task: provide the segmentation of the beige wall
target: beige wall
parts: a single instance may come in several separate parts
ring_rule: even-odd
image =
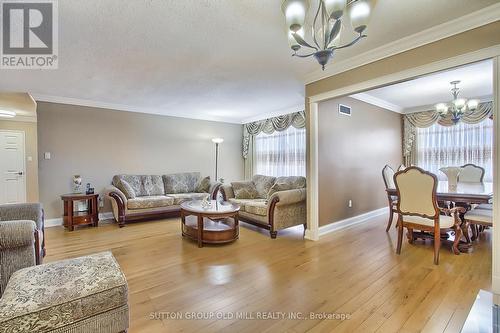
[[[387,164],[397,167],[402,161],[402,151],[401,144],[402,140],[401,115],[348,97],[321,102],[319,106],[319,225],[324,225],[354,216],[383,207],[387,204],[381,172],[382,168]],[[341,115],[337,112],[339,103],[350,106],[352,110],[351,117]],[[353,200],[353,208],[348,207],[348,200]]]
[[[61,216],[62,206],[59,196],[64,193],[71,192],[72,175],[80,174],[85,184],[89,181],[99,193],[110,183],[113,175],[121,173],[142,174],[161,174],[188,171],[197,171],[214,178],[214,146],[210,138],[222,136],[225,140],[221,147],[219,176],[225,178],[226,182],[243,179],[242,138],[242,126],[240,125],[127,112],[59,104],[38,102],[38,119],[40,198],[45,207],[47,218],[56,218]],[[51,160],[44,160],[44,152],[51,152]],[[110,205],[107,201],[102,212],[110,211]]]
[[[28,202],[38,202],[39,200],[38,180],[37,139],[37,122],[24,122],[16,121],[0,120],[0,130],[10,130],[21,131],[25,133],[25,153],[26,161],[25,159],[26,171],[26,198]],[[31,158],[31,161],[28,159]]]

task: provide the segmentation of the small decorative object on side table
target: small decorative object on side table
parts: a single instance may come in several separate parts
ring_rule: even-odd
[[[73,231],[75,225],[91,225],[97,228],[98,224],[98,194],[84,194],[73,193],[67,194],[61,196],[64,206],[64,217],[63,215],[64,226],[70,230],[68,231]],[[74,211],[74,201],[87,201],[87,211]]]
[[[209,205],[200,200],[194,200],[181,203],[181,221],[182,235],[198,242],[198,247],[202,248],[204,243],[216,244],[234,242],[239,236],[239,229],[238,214],[240,207],[229,202],[219,202],[215,200],[209,201]]]

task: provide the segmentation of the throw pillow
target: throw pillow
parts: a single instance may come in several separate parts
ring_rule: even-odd
[[[203,178],[197,183],[196,188],[196,192],[199,193],[209,193],[210,189],[210,176],[206,176],[208,177]]]
[[[136,198],[136,196],[135,192],[132,187],[129,183],[122,179],[117,184],[118,189],[119,189],[124,193],[127,198],[127,199],[131,199]]]
[[[269,198],[276,192],[296,189],[305,188],[306,186],[306,181],[305,177],[293,176],[289,176],[291,177],[279,177],[276,179],[276,183],[272,186],[268,193],[267,199],[268,198]]]
[[[165,190],[165,194],[187,193],[191,193],[195,191],[196,185],[200,178],[200,174],[195,172],[191,173],[183,173],[164,175],[163,178]]]
[[[259,196],[257,197],[263,199],[267,198],[268,193],[273,184],[275,183],[276,177],[260,175],[257,174],[252,177],[252,181],[253,181],[256,187]]]
[[[232,182],[231,185],[232,185],[236,200],[237,199],[253,199],[258,198],[258,193],[255,184],[251,181],[243,181],[241,182]]]

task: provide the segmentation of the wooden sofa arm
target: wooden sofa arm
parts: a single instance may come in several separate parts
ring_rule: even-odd
[[[105,191],[107,196],[111,199],[109,200],[114,200],[116,204],[118,213],[117,222],[118,222],[120,227],[124,227],[125,217],[125,211],[127,203],[127,199],[124,193],[114,186],[108,186]]]

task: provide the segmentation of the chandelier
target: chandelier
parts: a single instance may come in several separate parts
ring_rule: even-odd
[[[369,0],[320,0],[311,27],[310,25],[312,43],[305,40],[305,21],[309,0],[284,0],[282,4],[282,9],[285,16],[286,24],[288,32],[288,40],[294,56],[302,58],[313,56],[324,69],[326,64],[332,59],[335,50],[349,47],[355,44],[363,38],[368,37],[363,33],[366,28],[371,11],[371,5]],[[343,45],[339,45],[339,41],[344,11],[349,15],[353,30],[358,34],[351,42]],[[301,54],[297,53],[302,47],[307,48],[309,53]]]
[[[443,119],[449,116],[454,124],[457,124],[464,115],[475,111],[479,105],[479,101],[474,99],[468,100],[463,98],[459,98],[460,90],[457,86],[461,81],[457,80],[449,83],[454,87],[450,90],[453,96],[453,100],[449,103],[440,103],[435,106],[436,110]]]

